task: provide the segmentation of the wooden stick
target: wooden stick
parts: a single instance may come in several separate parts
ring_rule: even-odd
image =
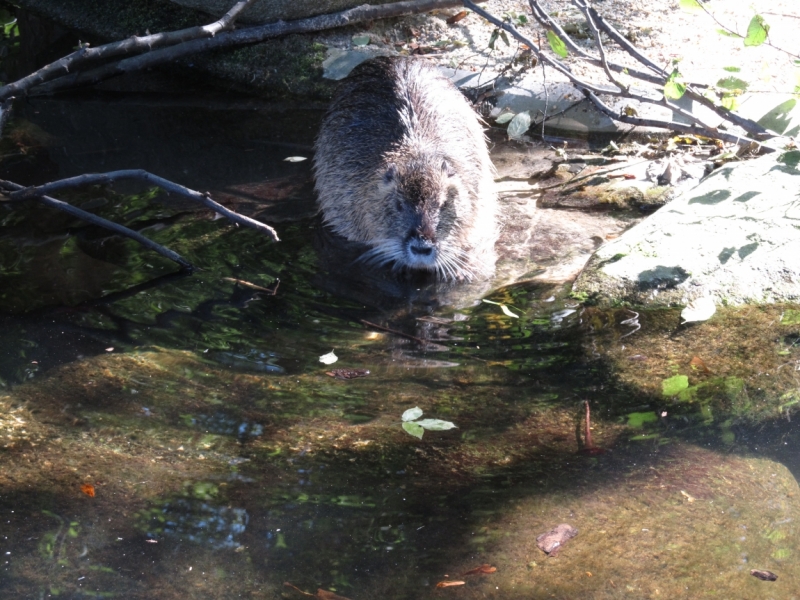
[[[183,270],[194,271],[194,266],[177,253],[156,243],[135,231],[106,219],[97,216],[60,200],[44,195],[34,197],[41,203],[60,210],[80,219],[109,230],[134,240],[142,245],[175,262],[180,265]],[[9,190],[24,190],[23,186],[4,180],[0,180],[0,187]]]
[[[271,227],[261,222],[235,212],[228,209],[214,201],[210,196],[185,187],[140,169],[114,171],[106,173],[81,175],[52,182],[42,185],[21,189],[10,194],[11,200],[23,200],[67,189],[88,185],[108,184],[121,179],[133,179],[142,180],[157,186],[169,193],[173,193],[201,203],[215,212],[224,216],[234,222],[257,230],[270,236],[273,241],[279,241],[276,231]]]

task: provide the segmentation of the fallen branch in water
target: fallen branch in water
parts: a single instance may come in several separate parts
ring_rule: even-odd
[[[146,247],[179,264],[183,270],[194,271],[194,266],[178,254],[156,243],[133,230],[78,208],[48,195],[55,192],[91,185],[108,184],[125,179],[140,180],[158,187],[170,194],[175,194],[199,202],[219,214],[240,225],[249,227],[266,234],[274,241],[279,241],[276,231],[268,225],[228,209],[214,201],[208,194],[195,191],[142,170],[121,170],[99,174],[87,174],[48,183],[43,185],[26,187],[9,181],[0,180],[0,189],[8,194],[9,200],[3,204],[33,200],[60,210],[80,219],[134,240]]]

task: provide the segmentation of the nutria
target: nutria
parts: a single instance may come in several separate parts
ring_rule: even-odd
[[[339,86],[317,138],[315,164],[316,188],[324,222],[343,238],[370,246],[359,258],[366,263],[402,269],[432,271],[443,280],[467,280],[491,274],[494,269],[497,201],[493,181],[493,172],[480,119],[454,85],[434,67],[421,59],[379,57],[360,64]]]

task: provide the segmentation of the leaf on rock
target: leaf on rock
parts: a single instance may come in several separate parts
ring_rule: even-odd
[[[402,421],[406,422],[415,420],[422,416],[423,412],[419,407],[414,407],[416,408],[409,409],[404,412],[402,416]]]
[[[681,313],[681,318],[684,319],[683,323],[705,321],[715,314],[716,308],[714,298],[707,296],[696,299],[688,304]]]
[[[522,137],[529,128],[531,124],[531,117],[529,111],[523,111],[514,116],[508,126],[507,131],[509,138],[514,139],[518,139]]]
[[[766,41],[770,27],[760,15],[755,15],[751,20],[748,26],[747,35],[744,41],[744,46],[758,46],[762,44]]]
[[[401,425],[405,431],[411,435],[420,439],[422,439],[424,432],[424,428],[415,422],[405,422]]]
[[[424,419],[422,420],[416,421],[413,423],[425,429],[435,431],[441,431],[456,428],[456,425],[451,422],[441,420],[437,419]]]
[[[699,356],[694,356],[690,362],[690,367],[705,374],[710,374],[711,371],[704,361]]]
[[[549,45],[555,54],[562,58],[566,58],[568,55],[568,50],[566,45],[562,39],[552,30],[548,30],[546,33]]]

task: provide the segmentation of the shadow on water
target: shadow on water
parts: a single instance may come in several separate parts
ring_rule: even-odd
[[[282,239],[278,245],[146,188],[93,189],[72,193],[68,200],[138,230],[185,255],[201,269],[192,276],[173,275],[173,265],[102,231],[36,207],[0,208],[0,540],[0,586],[15,597],[224,598],[301,598],[284,580],[312,593],[319,587],[349,598],[474,598],[769,597],[795,597],[797,524],[800,517],[796,432],[792,421],[798,401],[800,314],[792,307],[724,310],[707,323],[681,327],[678,311],[599,310],[579,303],[564,286],[527,281],[493,290],[463,286],[438,290],[423,282],[352,272],[332,257],[315,217],[309,162],[283,162],[287,155],[309,155],[320,112],[267,106],[244,99],[208,102],[177,95],[103,95],[31,101],[20,110],[0,173],[25,183],[114,168],[142,168],[213,194],[237,209],[276,224]],[[402,429],[401,414],[418,405],[426,418],[452,421],[458,428],[411,437]],[[556,558],[536,548],[536,537],[563,521],[580,530]],[[586,447],[582,401],[591,401],[594,447]],[[751,567],[774,570],[779,581],[767,584],[748,575]],[[365,377],[339,379],[336,370],[369,370]],[[484,563],[497,568],[492,574],[465,574]],[[339,361],[326,367],[318,358],[334,350]]]

